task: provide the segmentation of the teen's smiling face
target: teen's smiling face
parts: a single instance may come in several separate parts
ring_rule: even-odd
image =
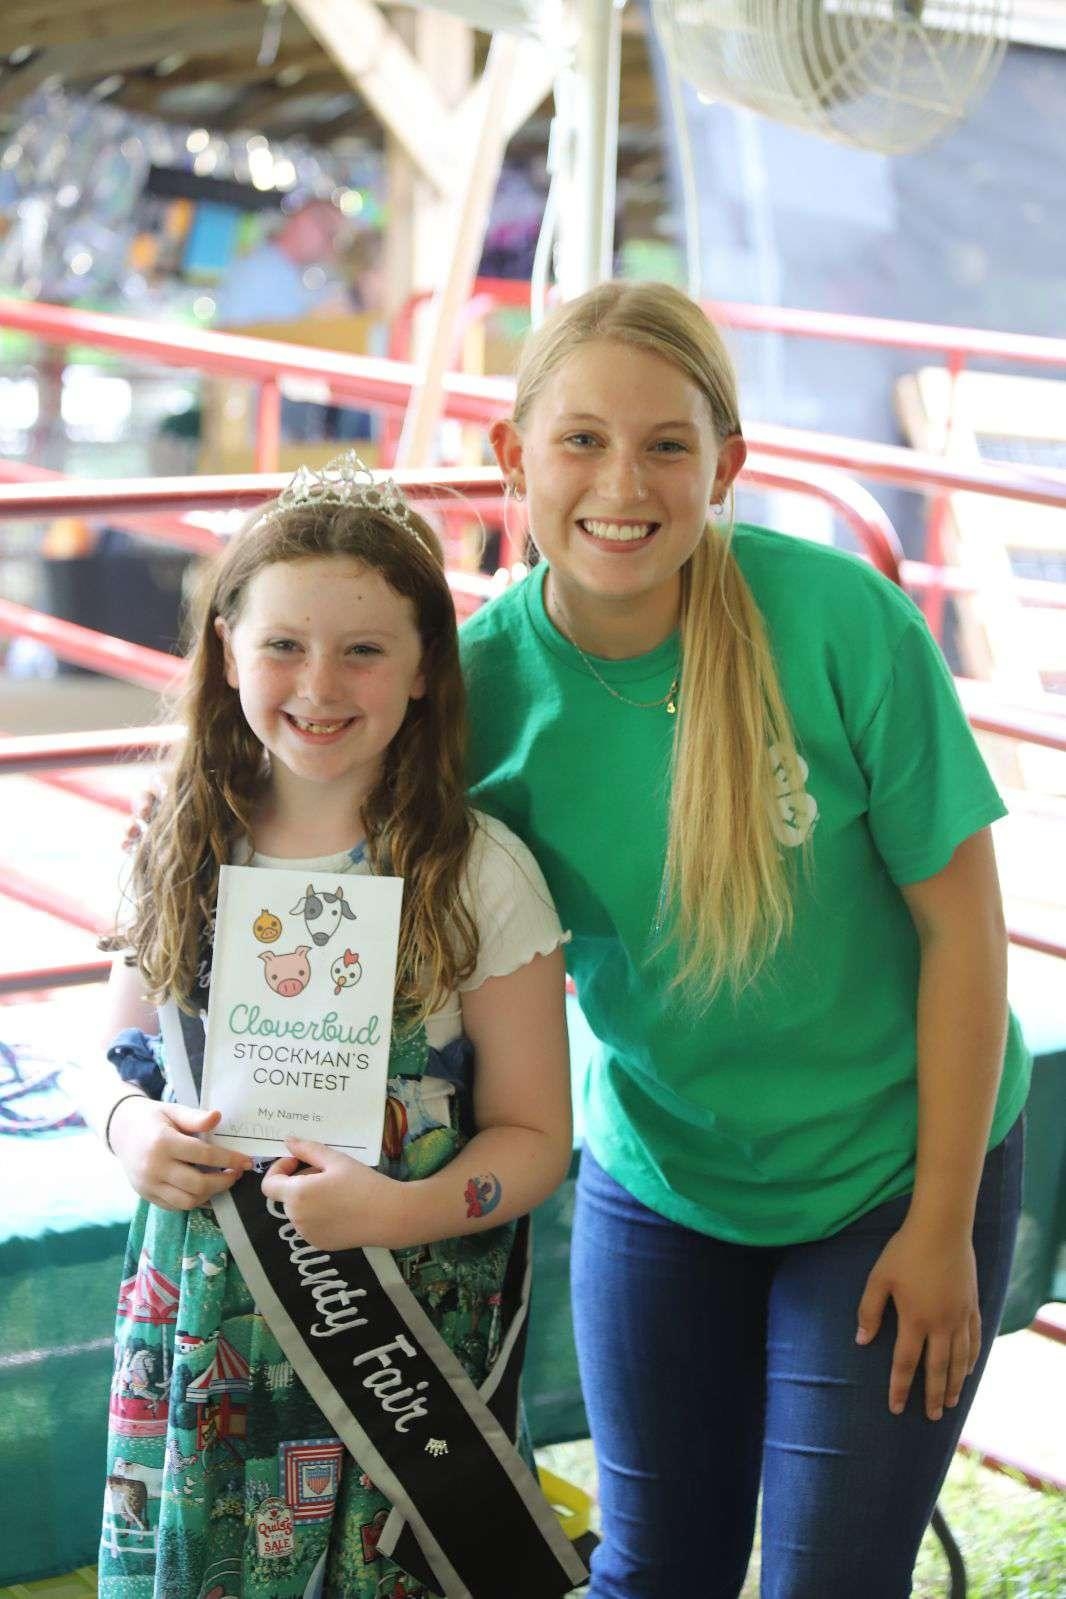
[[[237,617],[230,626],[220,617],[214,625],[223,644],[227,682],[238,692],[246,721],[271,756],[271,788],[297,792],[301,784],[340,786],[359,804],[381,774],[384,754],[404,720],[411,699],[423,697],[422,648],[411,601],[395,592],[379,573],[344,555],[279,562],[261,569],[247,585]]]
[[[741,439],[717,440],[707,398],[679,367],[655,353],[611,340],[592,340],[578,346],[548,379],[519,429],[512,421],[496,423],[491,438],[504,476],[527,492],[532,537],[550,565],[549,607],[565,625],[580,631],[587,620],[592,630],[577,641],[595,646],[596,617],[622,608],[647,618],[651,633],[664,637],[676,623],[680,594],[680,571],[703,535],[710,503],[724,494],[744,459]]]

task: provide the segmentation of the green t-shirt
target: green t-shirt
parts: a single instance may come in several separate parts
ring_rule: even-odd
[[[800,771],[774,767],[782,846],[811,845],[793,859],[794,929],[759,976],[739,997],[725,989],[701,1015],[670,987],[677,956],[657,932],[673,717],[612,698],[549,620],[543,606],[544,567],[473,615],[460,634],[471,705],[471,801],[501,818],[532,847],[573,938],[567,953],[578,996],[599,1046],[589,1066],[584,1100],[585,1138],[600,1164],[641,1201],[671,1219],[727,1240],[767,1245],[823,1237],[913,1185],[917,1119],[916,1018],[919,948],[899,887],[938,873],[961,842],[1004,812],[961,710],[946,666],[917,609],[901,591],[856,558],[802,540],[743,526],[735,531],[734,551],[766,623],[797,737]],[[600,675],[628,700],[653,701],[668,691],[680,657],[677,634],[647,655],[624,661],[595,660]],[[989,1147],[1005,1136],[1024,1103],[1030,1062],[1013,1018]]]

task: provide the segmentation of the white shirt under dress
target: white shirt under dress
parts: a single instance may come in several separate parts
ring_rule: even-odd
[[[526,845],[498,819],[474,810],[475,828],[468,857],[462,899],[478,930],[479,944],[476,968],[425,1021],[427,1040],[432,1049],[440,1050],[462,1035],[461,993],[477,989],[488,979],[512,974],[539,954],[548,954],[568,941],[539,866]],[[253,852],[242,864],[303,871],[372,875],[362,845],[355,850],[309,859],[280,858]],[[421,1098],[427,1112],[439,1098],[440,1121],[446,1125],[449,1120],[446,1103],[456,1092],[452,1083],[428,1074],[421,1079]]]

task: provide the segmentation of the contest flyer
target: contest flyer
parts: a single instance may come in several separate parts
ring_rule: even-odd
[[[327,1143],[372,1166],[378,1162],[383,1128],[403,879],[224,865],[220,875],[200,1103],[223,1113],[213,1137],[248,1153],[263,1156],[284,1154],[286,1138],[303,1137]]]

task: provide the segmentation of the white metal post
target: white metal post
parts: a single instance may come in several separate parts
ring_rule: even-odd
[[[567,78],[562,98],[572,110],[573,121],[562,154],[557,280],[563,299],[570,299],[612,275],[614,240],[621,29],[621,7],[613,0],[569,0],[565,8],[573,42],[573,53],[563,71]]]

